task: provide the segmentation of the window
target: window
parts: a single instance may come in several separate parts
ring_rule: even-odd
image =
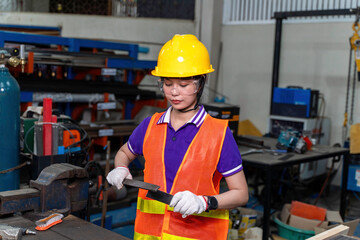
[[[273,23],[276,21],[272,18],[275,12],[300,11],[330,10],[356,8],[360,5],[360,0],[284,0],[224,0],[223,17],[223,24],[256,24]],[[308,22],[331,21],[352,21],[356,18],[353,16],[346,15],[348,16],[330,16],[318,17],[296,18],[292,18],[285,21],[298,22]]]

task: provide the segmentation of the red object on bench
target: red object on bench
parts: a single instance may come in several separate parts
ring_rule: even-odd
[[[43,101],[43,123],[44,121],[43,128],[43,150],[44,156],[52,155],[52,125],[50,124],[45,124],[47,123],[51,123],[52,121],[52,99],[50,98],[44,98]]]

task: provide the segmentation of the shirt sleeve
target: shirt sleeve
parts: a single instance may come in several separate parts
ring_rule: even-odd
[[[241,156],[239,150],[238,146],[229,127],[228,127],[226,131],[225,137],[217,169],[224,177],[227,177],[232,175],[242,170],[243,169]]]
[[[129,149],[133,154],[138,155],[143,155],[143,145],[145,134],[151,119],[151,115],[150,117],[145,118],[135,129],[129,138],[127,144]]]

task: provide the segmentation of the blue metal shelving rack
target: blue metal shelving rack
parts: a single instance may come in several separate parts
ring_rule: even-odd
[[[147,48],[141,47],[137,44],[128,44],[115,42],[94,40],[75,38],[70,38],[54,36],[51,36],[36,34],[23,33],[7,31],[0,31],[0,47],[4,47],[5,43],[33,44],[54,45],[64,46],[68,48],[68,52],[80,52],[81,48],[88,48],[105,49],[118,50],[127,52],[128,58],[109,57],[107,60],[107,67],[125,69],[129,70],[127,76],[127,83],[132,86],[135,75],[133,69],[154,69],[156,65],[157,61],[141,60],[138,59],[138,53],[146,53],[150,50]],[[126,120],[131,118],[131,110],[133,107],[132,101],[126,101],[126,109],[125,116]],[[69,67],[67,73],[68,79],[73,79],[74,75],[71,67]],[[21,94],[27,98],[31,93],[22,92]]]

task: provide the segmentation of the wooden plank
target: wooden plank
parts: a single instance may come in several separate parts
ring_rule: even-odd
[[[318,234],[310,238],[307,239],[310,240],[324,240],[329,239],[332,237],[337,236],[342,234],[346,235],[348,233],[349,229],[349,227],[344,225],[340,225],[338,226],[333,228]]]
[[[328,240],[360,240],[360,238],[359,238],[355,236],[339,235],[338,236],[332,237]]]

